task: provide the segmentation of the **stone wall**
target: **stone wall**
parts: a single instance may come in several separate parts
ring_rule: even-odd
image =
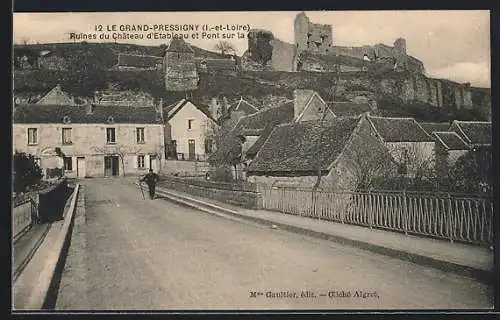
[[[293,45],[282,41],[277,39],[272,39],[270,43],[272,47],[272,66],[274,70],[289,71],[289,72],[296,71],[297,67],[297,48]]]
[[[192,195],[211,199],[230,204],[240,206],[251,209],[262,209],[262,195],[257,191],[257,186],[249,187],[248,184],[244,187],[242,185],[212,182],[202,180],[186,179],[176,178],[167,176],[162,179],[158,186],[183,192]]]

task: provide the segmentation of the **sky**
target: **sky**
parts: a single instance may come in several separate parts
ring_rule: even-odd
[[[474,86],[491,87],[490,54],[490,13],[486,10],[464,10],[446,11],[319,11],[305,12],[312,22],[332,25],[334,45],[343,46],[373,45],[379,43],[390,45],[399,37],[405,38],[407,43],[407,53],[415,57],[423,62],[428,76],[450,79],[459,82],[469,82]],[[35,43],[70,42],[69,33],[96,34],[97,40],[85,40],[91,42],[115,41],[98,39],[101,34],[106,34],[112,37],[112,26],[116,25],[116,32],[121,33],[118,28],[135,25],[161,26],[170,25],[198,25],[198,31],[184,32],[191,37],[197,33],[202,38],[202,26],[206,25],[210,28],[218,25],[241,26],[270,30],[277,39],[294,44],[293,21],[298,12],[292,11],[268,12],[176,12],[64,13],[13,13],[13,35],[14,43]],[[157,45],[169,43],[169,39],[147,39],[146,35],[152,31],[134,32],[143,35],[145,39],[119,40],[115,42],[149,45]],[[187,42],[205,49],[214,50],[215,45],[220,39],[191,39]],[[246,38],[230,40],[240,56],[248,47]],[[96,32],[96,25],[102,25],[103,32]],[[157,33],[171,33],[157,29]],[[247,31],[242,30],[244,37]]]

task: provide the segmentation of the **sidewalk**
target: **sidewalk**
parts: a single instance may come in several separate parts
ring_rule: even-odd
[[[13,243],[12,256],[12,271],[13,281],[15,281],[26,265],[30,260],[36,251],[43,241],[50,227],[50,224],[35,224],[23,235],[15,242]]]
[[[486,248],[440,240],[403,234],[399,233],[315,219],[265,210],[251,210],[235,206],[210,199],[189,195],[185,193],[158,187],[158,193],[172,200],[201,209],[213,210],[267,225],[275,225],[279,228],[307,235],[318,237],[378,253],[424,265],[472,277],[487,283],[491,283],[493,275],[493,262],[494,258],[493,251]]]

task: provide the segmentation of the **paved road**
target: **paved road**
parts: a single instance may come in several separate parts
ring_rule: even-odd
[[[492,308],[492,289],[474,280],[337,244],[259,225],[214,216],[174,204],[163,199],[143,200],[138,189],[129,180],[117,179],[90,179],[85,181],[87,222],[80,233],[74,235],[59,290],[56,308],[61,309],[273,309],[303,308],[326,309],[353,308]],[[316,297],[299,297],[303,291],[310,291]],[[262,292],[252,298],[250,292]],[[297,292],[298,298],[286,297]]]

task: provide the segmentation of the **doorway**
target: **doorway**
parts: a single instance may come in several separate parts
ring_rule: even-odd
[[[190,139],[188,141],[188,150],[189,154],[188,155],[188,159],[192,161],[193,160],[195,160],[195,141],[196,140]]]
[[[119,174],[119,161],[118,156],[105,156],[104,158],[105,166],[104,171],[104,175],[105,177],[118,176]]]
[[[85,170],[85,158],[83,157],[77,157],[77,178],[85,178],[86,173]]]

